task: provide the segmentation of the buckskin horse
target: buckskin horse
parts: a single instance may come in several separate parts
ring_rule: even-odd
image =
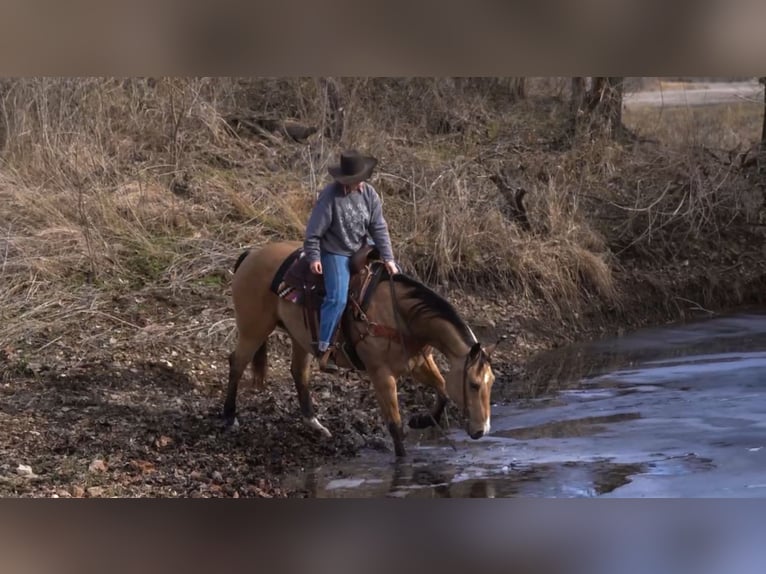
[[[420,282],[404,274],[390,275],[369,250],[352,258],[352,278],[349,304],[338,331],[345,342],[345,352],[337,352],[336,361],[339,367],[364,371],[371,380],[382,415],[392,438],[396,457],[405,457],[404,435],[397,399],[397,378],[409,372],[415,380],[436,389],[437,401],[433,412],[413,417],[408,423],[414,428],[423,428],[437,423],[449,399],[461,409],[468,435],[477,440],[490,430],[490,392],[495,379],[489,359],[497,344],[484,348],[470,328],[447,300]],[[308,385],[316,318],[311,316],[310,309],[318,310],[319,302],[312,299],[308,290],[285,288],[285,277],[303,277],[303,282],[321,282],[321,276],[310,277],[311,271],[295,272],[301,261],[301,242],[271,242],[259,249],[243,251],[234,267],[232,294],[238,336],[235,350],[229,356],[229,377],[223,414],[227,428],[237,424],[236,405],[238,382],[247,366],[252,364],[256,384],[263,385],[267,364],[267,338],[277,327],[289,334],[292,343],[291,372],[295,385],[302,416],[309,425],[327,436],[332,436],[315,415]],[[443,377],[430,354],[433,347],[441,352],[449,362],[450,371]],[[302,299],[285,297],[284,291],[302,294]],[[300,281],[291,283],[300,288]]]

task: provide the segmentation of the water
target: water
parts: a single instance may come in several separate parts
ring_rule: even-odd
[[[344,464],[313,469],[292,481],[290,486],[304,488],[310,496],[325,497],[766,497],[766,314],[753,313],[713,319],[686,325],[644,330],[621,338],[574,347],[546,355],[541,362],[558,365],[560,373],[570,371],[572,376],[558,393],[526,404],[493,405],[492,433],[476,442],[457,429],[448,434],[455,447],[434,432],[410,431],[407,441],[409,459],[396,463],[391,453],[369,451]]]

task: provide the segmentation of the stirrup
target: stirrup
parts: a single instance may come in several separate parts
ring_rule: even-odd
[[[325,351],[321,355],[319,359],[319,367],[322,372],[327,373],[337,373],[339,369],[335,361],[335,349],[331,346]]]

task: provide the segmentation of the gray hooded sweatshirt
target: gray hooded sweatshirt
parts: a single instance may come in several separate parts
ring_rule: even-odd
[[[383,217],[381,200],[375,189],[369,183],[363,183],[361,190],[346,194],[342,185],[333,181],[323,189],[312,212],[307,227],[304,248],[307,259],[312,262],[320,260],[320,250],[339,255],[351,256],[362,247],[366,235],[371,237],[384,261],[394,261],[393,253],[387,223]]]

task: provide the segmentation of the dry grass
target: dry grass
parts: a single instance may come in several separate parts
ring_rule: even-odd
[[[555,152],[546,145],[565,123],[568,104],[560,98],[567,82],[546,80],[529,85],[530,100],[510,101],[508,80],[459,81],[448,79],[252,80],[204,79],[33,79],[6,81],[0,94],[8,136],[2,155],[0,193],[1,316],[4,342],[58,322],[75,328],[89,299],[88,312],[107,313],[109,293],[134,291],[148,286],[180,292],[202,282],[223,297],[228,269],[241,248],[273,239],[300,238],[317,189],[326,181],[326,168],[341,147],[365,148],[382,159],[374,181],[383,198],[396,249],[402,263],[429,282],[491,289],[542,303],[558,317],[575,313],[588,303],[619,304],[614,251],[629,245],[650,246],[671,229],[680,233],[720,227],[743,211],[746,202],[740,176],[722,161],[711,162],[699,146],[717,144],[717,149],[748,145],[761,125],[753,107],[744,104],[710,109],[633,111],[625,117],[630,128],[662,141],[663,148],[634,149],[595,138]],[[320,128],[320,134],[300,145],[275,135],[258,138],[236,133],[223,121],[228,113],[248,108],[268,117],[297,120]],[[507,166],[524,166],[513,183],[525,188],[532,232],[524,232],[508,216],[505,201],[488,176]],[[334,90],[339,90],[345,111],[340,141],[323,137]]]
[[[726,151],[750,149],[760,141],[764,106],[762,101],[744,101],[736,103],[711,105],[654,107],[646,106],[632,106],[626,109],[623,120],[627,126],[641,136],[657,140],[670,147],[680,149],[705,147],[710,149]]]

